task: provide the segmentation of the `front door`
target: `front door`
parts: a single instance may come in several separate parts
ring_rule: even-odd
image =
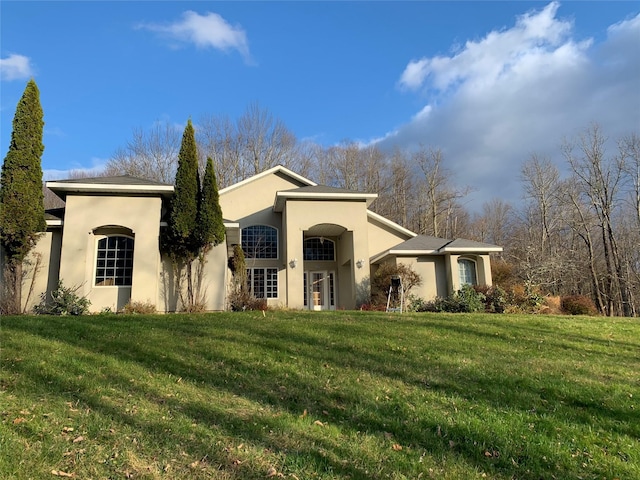
[[[306,304],[310,310],[327,310],[335,308],[334,273],[325,271],[312,271],[304,276],[309,285],[305,285],[305,292],[308,296]]]

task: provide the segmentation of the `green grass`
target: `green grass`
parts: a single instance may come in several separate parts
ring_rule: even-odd
[[[629,319],[500,315],[390,314],[367,312],[302,313],[290,312],[249,312],[200,315],[56,317],[3,317],[1,326],[0,423],[0,479],[46,479],[68,474],[80,479],[262,479],[266,478],[309,479],[427,479],[640,479],[640,321]]]

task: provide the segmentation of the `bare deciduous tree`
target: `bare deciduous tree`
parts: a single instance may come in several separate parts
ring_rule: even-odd
[[[614,223],[614,214],[620,201],[620,189],[622,184],[624,172],[624,165],[620,157],[616,158],[607,157],[605,147],[607,140],[599,126],[594,124],[578,138],[578,154],[574,153],[576,147],[569,143],[565,143],[563,150],[576,182],[580,189],[582,194],[597,217],[601,236],[601,244],[605,261],[607,275],[605,279],[606,311],[608,315],[615,315],[618,311],[630,316],[630,305],[628,295],[628,288],[625,282]]]
[[[173,124],[166,123],[157,123],[150,129],[146,131],[141,128],[134,129],[132,137],[124,147],[118,148],[107,163],[104,172],[105,176],[120,175],[130,175],[166,183],[173,183],[177,166],[177,158],[180,146],[181,133]]]

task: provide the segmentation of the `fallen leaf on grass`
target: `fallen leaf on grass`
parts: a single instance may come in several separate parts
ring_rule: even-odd
[[[326,425],[322,422],[318,420],[317,420],[312,424],[319,426],[323,426]]]
[[[401,445],[397,444],[393,444],[392,447],[393,450],[398,451],[402,450],[403,447]]]
[[[22,423],[26,421],[26,419],[22,417],[17,417],[13,422],[14,425]]]
[[[266,477],[267,475],[267,478],[273,477],[278,475],[278,474],[277,470],[273,467],[270,467],[267,472]]]
[[[85,437],[81,436],[76,437],[73,441],[73,443],[77,443],[81,442],[85,440]]]
[[[73,427],[64,427],[62,430],[63,432],[68,433],[75,431]]]
[[[70,478],[75,477],[75,474],[73,473],[68,473],[63,471],[53,470],[51,472],[52,476],[53,475],[61,477],[65,477]]]

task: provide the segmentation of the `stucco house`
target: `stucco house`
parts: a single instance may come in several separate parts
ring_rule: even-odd
[[[300,309],[354,309],[367,299],[370,277],[383,262],[408,263],[423,279],[422,286],[411,292],[424,299],[446,296],[466,283],[491,285],[490,253],[502,251],[502,247],[460,239],[448,240],[418,235],[367,209],[378,195],[318,185],[282,166],[278,166],[219,191],[226,232],[225,242],[211,250],[206,267],[206,308],[213,311],[226,309],[231,276],[228,261],[233,245],[241,244],[245,253],[249,286],[253,295],[266,299],[269,305]],[[166,205],[173,192],[173,186],[127,176],[50,181],[46,186],[65,201],[65,208],[47,211],[47,230],[33,251],[41,256],[41,269],[35,280],[31,303],[37,303],[40,293],[54,290],[59,279],[67,286],[78,287],[78,293],[89,298],[92,311],[119,310],[130,301],[150,302],[161,312],[175,311],[179,306],[171,284],[170,265],[161,255],[159,247],[160,232],[165,226]]]

